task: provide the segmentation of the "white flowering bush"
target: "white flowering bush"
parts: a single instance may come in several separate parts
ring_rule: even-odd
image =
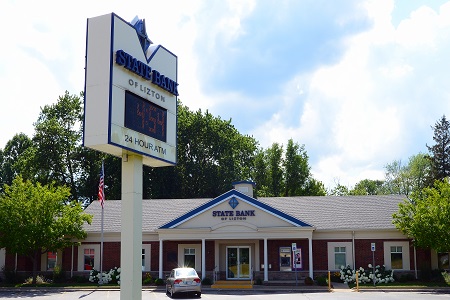
[[[107,272],[102,272],[100,275],[100,272],[94,269],[90,271],[89,281],[95,283],[100,283],[100,282],[104,284],[107,283],[116,284],[120,284],[120,275],[121,269],[116,267]]]
[[[356,272],[358,272],[358,283],[370,283],[375,281],[375,283],[387,283],[394,282],[393,271],[386,270],[385,265],[381,266],[381,268],[378,264],[375,268],[375,273],[373,273],[373,268],[371,264],[369,264],[368,269],[364,270],[361,266],[358,270],[353,270],[348,264],[347,267],[342,266],[340,272],[341,276],[341,280],[346,283],[356,283]]]

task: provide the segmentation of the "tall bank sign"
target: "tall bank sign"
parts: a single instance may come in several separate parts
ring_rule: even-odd
[[[153,44],[146,34],[145,21],[135,18],[132,22],[128,22],[113,13],[88,19],[87,30],[85,95],[84,146],[117,156],[122,156],[123,152],[129,151],[143,155],[143,164],[156,167],[176,165],[176,118],[178,89],[177,76],[177,57],[163,46]]]

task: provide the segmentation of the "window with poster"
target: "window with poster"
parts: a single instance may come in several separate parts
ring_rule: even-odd
[[[280,260],[279,258],[280,266],[280,271],[291,271],[291,247],[280,247],[279,254]]]

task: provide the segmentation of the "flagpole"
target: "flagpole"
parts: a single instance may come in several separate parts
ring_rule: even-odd
[[[104,239],[103,235],[104,219],[104,202],[105,198],[104,187],[104,176],[105,178],[104,169],[104,161],[102,161],[102,165],[101,176],[99,187],[99,198],[101,206],[101,235],[100,256],[100,275],[99,284],[103,284],[103,245]]]
[[[103,235],[104,213],[104,209],[102,204],[101,219],[101,237],[100,254],[100,271],[101,277],[100,284],[103,284],[103,274],[102,270],[103,266],[103,239],[104,241]]]

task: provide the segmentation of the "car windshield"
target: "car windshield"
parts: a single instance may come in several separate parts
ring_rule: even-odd
[[[176,271],[176,277],[182,277],[193,276],[197,276],[196,271],[193,269],[181,269]]]

